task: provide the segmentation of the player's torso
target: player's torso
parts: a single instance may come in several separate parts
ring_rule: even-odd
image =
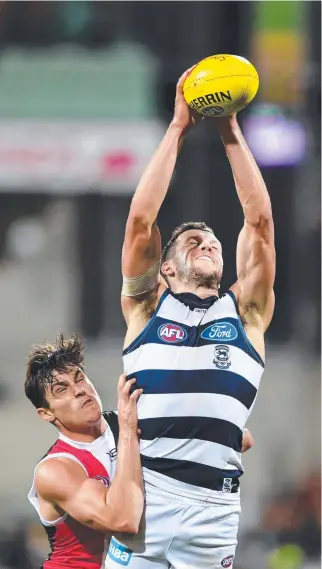
[[[124,352],[124,369],[128,377],[137,377],[137,386],[145,389],[138,405],[141,434],[141,452],[146,480],[176,493],[181,491],[202,498],[221,492],[228,493],[233,492],[235,481],[242,473],[241,458],[241,446],[243,429],[255,400],[263,369],[263,362],[248,340],[239,319],[233,296],[228,294],[218,300],[210,299],[201,300],[193,294],[173,295],[168,289],[161,298],[152,319],[141,334]],[[226,492],[222,489],[226,473],[228,478]]]
[[[42,502],[38,497],[34,483],[28,496],[30,501],[38,512],[41,522],[45,529],[51,548],[51,553],[43,565],[43,569],[64,569],[68,567],[87,569],[98,569],[103,566],[106,548],[106,537],[102,534],[84,526],[70,517],[65,513],[57,511],[59,516],[53,519],[54,511],[50,509],[50,505]],[[94,443],[77,443],[66,438],[59,438],[42,460],[48,460],[52,458],[67,457],[81,465],[89,477],[97,480],[105,485],[109,486],[115,471],[116,450],[113,436],[109,429]]]

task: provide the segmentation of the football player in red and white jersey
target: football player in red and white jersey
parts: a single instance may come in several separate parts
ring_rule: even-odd
[[[93,385],[85,374],[83,364],[83,345],[76,337],[65,340],[61,334],[55,345],[47,344],[33,348],[28,360],[25,388],[26,395],[36,408],[39,416],[45,421],[54,425],[59,430],[59,438],[36,466],[32,486],[28,498],[34,506],[47,533],[51,548],[51,552],[42,569],[99,569],[104,566],[106,547],[105,540],[110,532],[137,533],[144,505],[144,496],[139,447],[137,415],[137,402],[142,390],[132,388],[135,380],[125,382],[125,377],[121,376],[118,385],[118,414],[110,422],[111,413],[103,413],[100,399]],[[117,451],[114,436],[109,424],[118,423],[119,427]]]

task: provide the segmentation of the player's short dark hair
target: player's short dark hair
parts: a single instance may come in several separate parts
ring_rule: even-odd
[[[187,231],[192,229],[205,231],[209,232],[213,234],[213,230],[203,222],[185,222],[175,228],[173,231],[170,239],[163,249],[161,259],[161,265],[167,260],[173,256],[175,249],[175,245],[178,238],[181,234]]]
[[[25,384],[25,393],[27,397],[36,408],[45,407],[49,407],[45,394],[45,389],[53,380],[55,371],[61,373],[68,371],[70,367],[75,366],[83,368],[84,352],[85,347],[81,339],[74,335],[70,338],[65,340],[61,332],[57,338],[55,344],[46,343],[43,345],[33,346],[28,357]]]

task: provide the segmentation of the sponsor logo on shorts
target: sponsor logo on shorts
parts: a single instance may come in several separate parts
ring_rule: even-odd
[[[238,334],[237,330],[234,325],[228,322],[218,322],[220,323],[213,324],[209,326],[202,332],[201,337],[204,339],[212,341],[229,342],[233,341],[237,338]]]
[[[231,493],[232,489],[232,478],[224,478],[223,482],[222,491],[224,493]]]
[[[110,482],[109,477],[102,475],[95,475],[97,476],[93,476],[92,478],[97,480],[103,484],[104,484],[104,486],[108,487],[110,486]]]
[[[129,563],[132,556],[133,551],[128,548],[124,545],[119,542],[114,538],[112,536],[108,552],[108,557],[115,562],[123,566],[127,566]]]
[[[161,340],[167,343],[178,343],[183,341],[186,339],[187,335],[186,331],[180,326],[175,324],[169,323],[161,325],[158,329],[158,335]]]
[[[231,567],[234,559],[234,555],[230,555],[222,560],[221,563],[222,566],[227,569],[227,568]]]

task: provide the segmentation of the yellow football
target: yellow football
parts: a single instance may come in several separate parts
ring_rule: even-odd
[[[256,94],[259,86],[259,79],[258,74],[254,66],[246,59],[240,56],[224,54],[210,56],[204,59],[197,64],[185,81],[183,87],[184,97],[189,106],[202,115],[216,117],[223,116],[227,116],[242,110],[252,101]]]

